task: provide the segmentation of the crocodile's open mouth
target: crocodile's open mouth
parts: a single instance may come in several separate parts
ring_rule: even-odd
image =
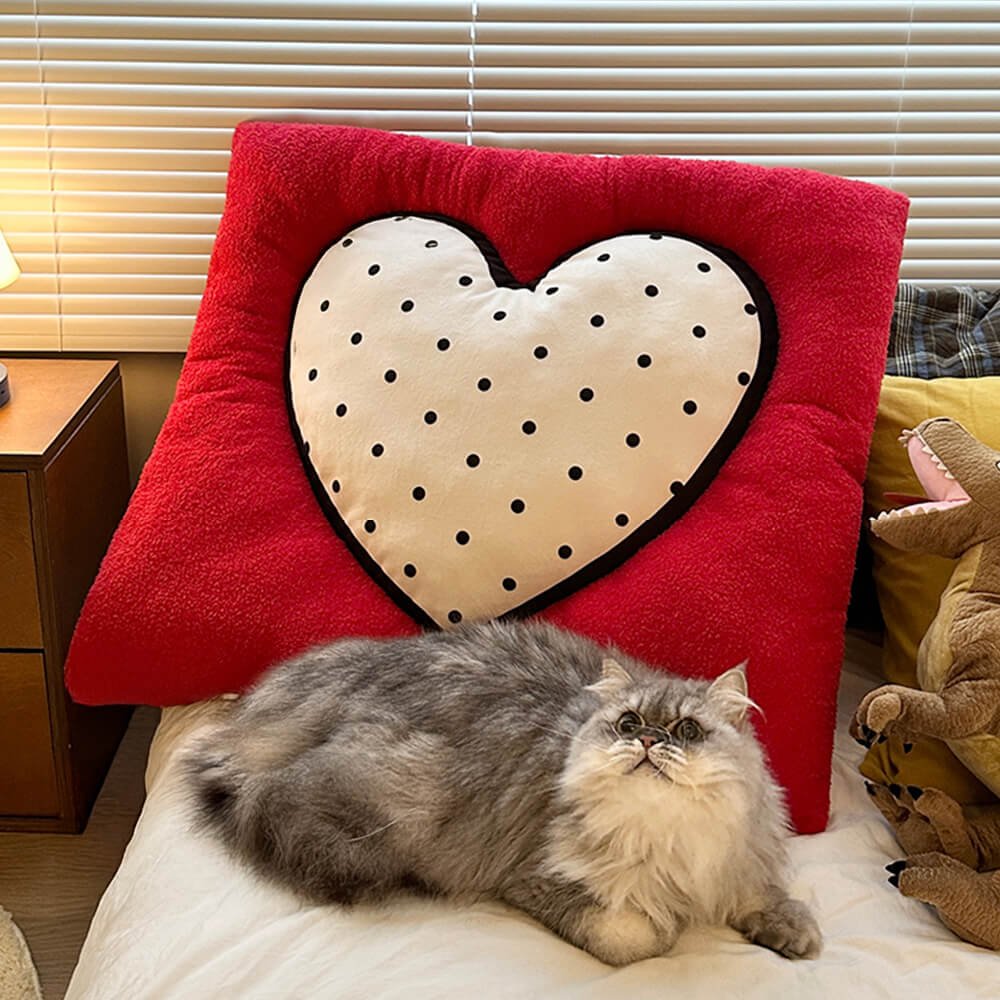
[[[901,506],[880,513],[877,520],[905,517],[951,509],[969,502],[970,497],[944,462],[933,450],[921,434],[913,430],[903,430],[899,440],[906,447],[913,469],[928,496],[915,496],[886,492],[886,499]]]

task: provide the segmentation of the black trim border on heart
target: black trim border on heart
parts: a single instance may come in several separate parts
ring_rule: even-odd
[[[308,443],[303,440],[295,415],[291,389],[291,356],[292,328],[302,291],[325,254],[354,230],[370,223],[393,218],[418,218],[442,223],[458,230],[480,250],[495,286],[535,290],[542,280],[565,261],[599,243],[624,236],[644,235],[652,239],[675,238],[697,245],[720,259],[738,276],[750,296],[759,321],[760,341],[756,367],[733,415],[716,442],[685,484],[671,484],[669,497],[656,512],[606,552],[532,598],[502,614],[499,618],[521,618],[533,615],[611,572],[680,519],[703,493],[739,443],[762,402],[777,363],[779,335],[776,309],[764,283],[751,266],[733,251],[680,232],[663,229],[632,229],[611,233],[565,251],[531,282],[520,282],[507,269],[500,254],[488,237],[469,223],[438,213],[393,211],[365,218],[352,224],[325,246],[301,281],[294,299],[288,325],[283,369],[285,400],[291,434],[312,490],[329,524],[364,570],[398,607],[422,626],[436,630],[442,627],[388,576],[344,521],[310,461]]]

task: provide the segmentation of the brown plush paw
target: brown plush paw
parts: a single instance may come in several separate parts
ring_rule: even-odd
[[[905,896],[919,900],[935,907],[942,921],[958,936],[981,947],[1000,949],[1000,872],[979,873],[958,861],[941,853],[929,853],[915,856],[886,867],[892,873],[889,880]]]
[[[858,707],[851,728],[851,735],[865,746],[870,747],[878,740],[883,740],[903,713],[903,699],[889,685],[868,693]]]

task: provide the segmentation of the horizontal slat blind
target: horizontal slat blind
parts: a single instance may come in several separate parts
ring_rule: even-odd
[[[928,284],[947,282],[1000,286],[1000,0],[469,0],[367,2],[228,0],[131,0],[127,2],[20,0],[0,6],[0,138],[0,222],[25,273],[0,299],[0,346],[61,346],[65,349],[183,350],[197,309],[223,197],[232,127],[246,117],[351,123],[492,145],[607,154],[650,153],[808,167],[895,187],[913,198],[902,277]]]
[[[40,75],[31,0],[20,0],[0,6],[0,205],[0,226],[23,272],[14,284],[0,292],[0,350],[19,349],[58,350],[62,347],[59,329],[53,204]]]
[[[203,292],[209,256],[222,207],[233,126],[247,118],[311,121],[381,127],[466,142],[471,5],[467,0],[390,0],[378,3],[145,0],[122,2],[36,0],[1,16],[0,128],[4,135],[0,222],[25,273],[0,299],[0,322],[13,329],[13,312],[47,311],[58,343],[66,350],[183,350]],[[42,260],[39,230],[49,224],[49,258]],[[51,266],[54,229],[58,267]],[[39,340],[24,339],[24,346],[43,346]]]
[[[914,198],[901,277],[926,283],[959,282],[1000,286],[1000,3],[914,0],[695,2],[576,2],[572,0],[480,0],[475,30],[474,143],[609,154],[654,153],[804,167],[887,185]]]

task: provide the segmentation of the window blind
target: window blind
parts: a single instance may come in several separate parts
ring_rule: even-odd
[[[197,310],[223,197],[232,128],[246,118],[360,124],[472,143],[604,154],[646,153],[807,167],[895,187],[913,198],[902,278],[923,283],[1000,284],[1000,0],[710,0],[382,0],[375,2],[204,0],[17,0],[0,5],[0,223],[24,271],[18,282],[0,294],[0,348],[84,350],[184,350]]]

